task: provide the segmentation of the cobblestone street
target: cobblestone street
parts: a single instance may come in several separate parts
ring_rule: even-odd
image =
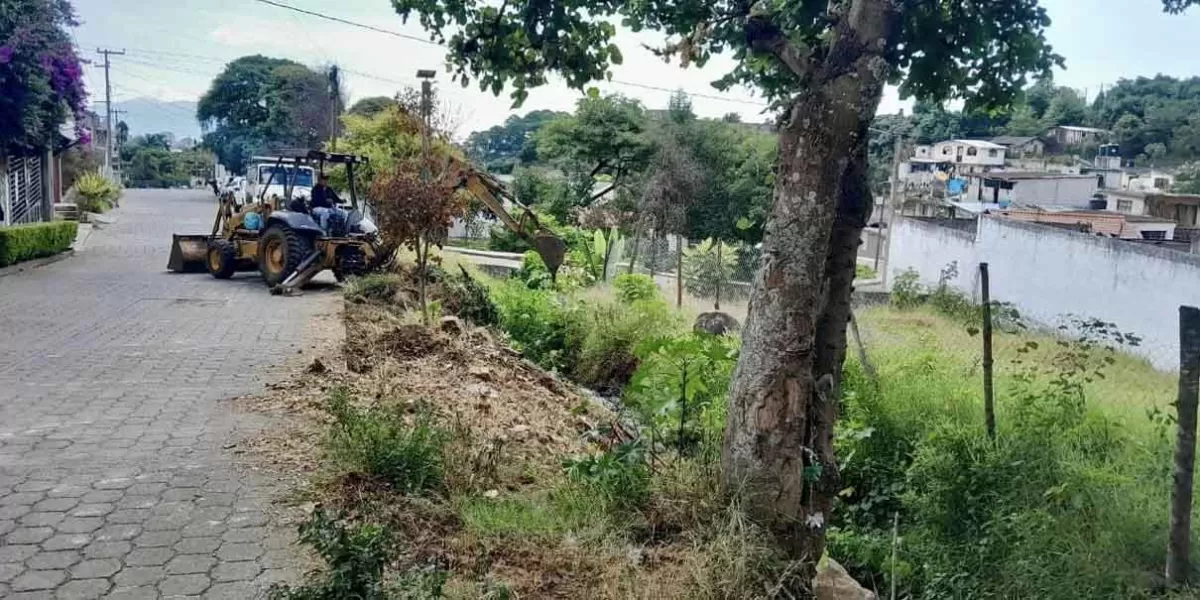
[[[231,448],[238,437],[264,425],[257,417],[234,413],[225,399],[262,390],[264,383],[283,376],[282,364],[307,346],[306,329],[311,320],[334,313],[338,298],[334,289],[318,289],[296,298],[271,297],[256,272],[240,274],[231,281],[218,281],[205,274],[172,274],[165,271],[172,233],[204,233],[210,230],[217,202],[209,191],[130,190],[115,213],[116,223],[97,227],[77,256],[48,266],[0,278],[0,598],[250,598],[273,582],[300,576],[292,527],[274,527],[270,521],[271,481],[236,470]]]

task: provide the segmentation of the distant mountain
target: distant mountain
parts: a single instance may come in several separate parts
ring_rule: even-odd
[[[120,117],[130,126],[130,135],[140,135],[164,132],[173,133],[176,138],[190,137],[199,140],[201,133],[196,117],[197,102],[187,101],[162,101],[151,98],[142,97],[124,101],[113,102],[116,109],[128,112]],[[102,104],[97,112],[103,117]]]

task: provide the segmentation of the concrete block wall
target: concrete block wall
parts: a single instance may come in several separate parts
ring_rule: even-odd
[[[1057,229],[1048,226],[983,216],[975,232],[951,229],[935,223],[903,218],[895,223],[889,253],[889,282],[894,282],[896,274],[911,268],[918,272],[923,283],[934,286],[946,265],[956,263],[959,275],[949,284],[979,301],[978,263],[989,262],[993,299],[1015,304],[1027,318],[1044,325],[1058,325],[1069,315],[1099,318],[1144,338],[1139,348],[1131,350],[1164,371],[1178,368],[1178,309],[1180,305],[1200,305],[1200,256],[1162,248]]]

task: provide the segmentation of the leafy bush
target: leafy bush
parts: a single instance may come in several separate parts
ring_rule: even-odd
[[[738,252],[736,248],[722,242],[710,238],[695,246],[684,251],[683,266],[684,285],[688,292],[694,296],[701,298],[715,297],[718,289],[724,289],[732,278],[735,269],[738,263]]]
[[[511,277],[525,283],[530,289],[553,289],[553,281],[548,268],[539,254],[533,250],[527,250],[523,255],[521,266]]]
[[[78,194],[77,205],[81,211],[97,213],[102,213],[110,210],[121,194],[120,188],[108,179],[97,172],[82,175],[75,183],[75,189]]]
[[[580,333],[579,356],[571,371],[572,379],[604,393],[615,393],[628,383],[637,368],[638,360],[635,349],[642,340],[675,334],[686,329],[685,323],[672,310],[661,297],[626,304],[604,301],[582,304],[577,323]]]
[[[613,281],[613,286],[616,291],[618,299],[625,303],[632,303],[637,301],[654,299],[660,297],[660,291],[653,278],[647,275],[624,273],[616,276]]]
[[[688,333],[683,335],[648,339],[637,346],[637,355],[641,362],[624,397],[624,403],[632,409],[642,424],[651,430],[651,438],[684,450],[694,449],[701,441],[703,450],[718,450],[723,429],[727,395],[733,370],[738,358],[738,342],[736,338],[702,333]]]
[[[0,227],[0,267],[24,261],[53,255],[68,250],[76,239],[78,223],[67,221],[56,221],[6,227]]]
[[[448,436],[434,424],[431,411],[420,409],[410,425],[400,408],[374,407],[360,410],[351,405],[346,390],[334,390],[329,403],[329,411],[335,419],[329,430],[326,446],[332,460],[346,470],[382,478],[402,493],[417,494],[438,489],[443,483],[443,452]]]
[[[877,272],[873,269],[863,264],[856,264],[856,279],[873,279],[878,276]]]
[[[491,298],[487,287],[475,279],[464,269],[460,269],[460,273],[447,277],[444,284],[448,295],[453,299],[456,314],[460,317],[479,325],[494,325],[500,323],[500,315],[499,310]]]
[[[605,452],[576,459],[571,459],[564,462],[564,468],[569,478],[574,482],[583,484],[610,507],[620,510],[635,509],[644,505],[649,497],[650,485],[650,473],[644,447],[639,442],[628,442],[617,446]]]
[[[498,284],[494,289],[493,299],[499,309],[501,326],[511,339],[518,350],[531,360],[545,368],[560,371],[569,365],[573,365],[577,358],[581,339],[578,327],[578,312],[571,302],[550,290],[542,289],[531,289],[520,281],[510,280]]]
[[[330,514],[318,506],[308,521],[299,527],[300,541],[314,549],[327,565],[326,569],[311,576],[312,581],[302,586],[273,585],[268,596],[273,600],[339,600],[350,598],[365,600],[383,600],[386,596],[382,581],[384,569],[389,561],[394,540],[390,530],[375,524],[346,524],[342,514]]]
[[[920,277],[917,271],[911,268],[896,274],[893,282],[890,296],[891,304],[899,309],[909,309],[921,305],[924,291],[920,283]]]

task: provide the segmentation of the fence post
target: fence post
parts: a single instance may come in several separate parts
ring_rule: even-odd
[[[1200,308],[1182,305],[1179,310],[1180,360],[1177,407],[1178,425],[1171,496],[1169,535],[1165,575],[1168,583],[1173,586],[1185,583],[1189,576],[1190,529],[1193,488],[1197,419],[1197,404],[1200,393]]]
[[[714,306],[714,310],[720,311],[720,305],[722,286],[724,278],[724,269],[722,259],[722,242],[719,238],[717,241],[716,254],[717,271],[718,275],[716,283]]]
[[[984,399],[985,420],[988,437],[994,440],[995,436],[995,423],[993,377],[992,332],[988,263],[983,262],[979,265],[981,280],[981,292],[983,321],[982,325],[983,351]]]
[[[677,236],[678,244],[677,262],[676,283],[677,308],[681,308],[682,304],[683,278],[683,253],[687,243],[687,238],[681,235]]]

